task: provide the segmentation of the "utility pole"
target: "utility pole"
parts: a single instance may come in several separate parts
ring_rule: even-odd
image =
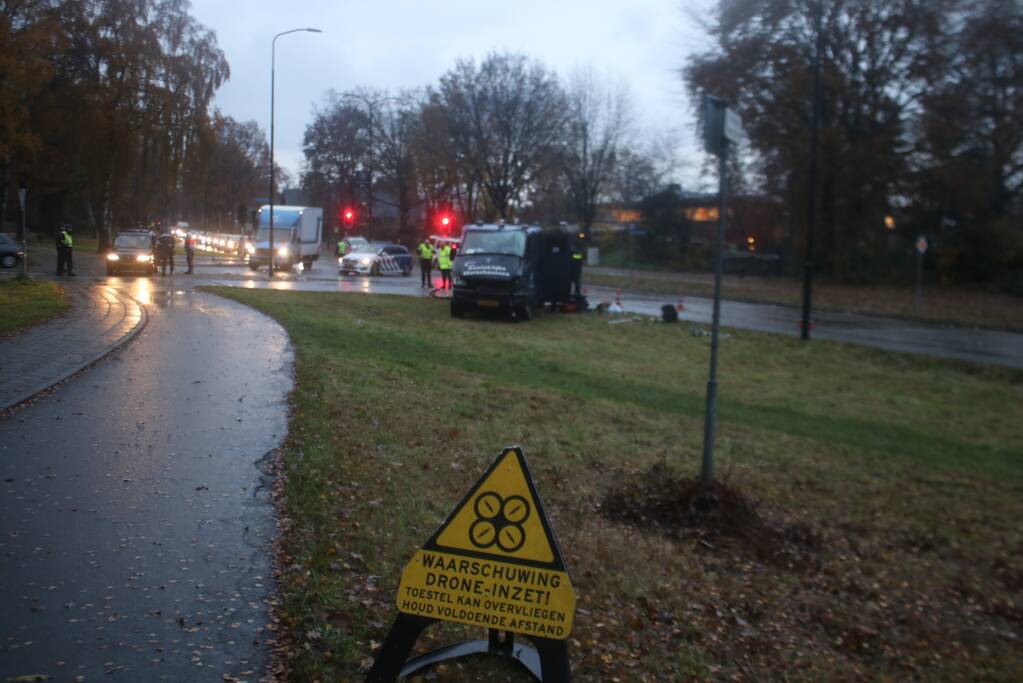
[[[811,139],[808,178],[808,204],[806,254],[804,268],[803,297],[801,327],[801,339],[810,340],[812,301],[812,287],[815,253],[814,237],[816,217],[817,179],[817,155],[819,122],[821,110],[821,58],[823,39],[822,20],[823,10],[823,0],[817,0],[815,7],[815,22],[816,42],[813,66],[814,79],[811,127]]]
[[[18,237],[21,242],[23,254],[21,271],[23,277],[28,277],[27,268],[28,255],[27,240],[26,200],[27,190],[26,184],[22,181],[18,190],[18,194],[20,209],[20,218],[19,233]]]

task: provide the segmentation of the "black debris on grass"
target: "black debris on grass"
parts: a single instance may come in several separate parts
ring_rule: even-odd
[[[608,492],[601,505],[601,512],[609,520],[678,539],[696,539],[705,549],[742,549],[753,554],[757,559],[777,564],[810,568],[818,565],[817,556],[823,545],[821,535],[806,523],[779,523],[765,518],[758,512],[756,504],[738,490],[720,481],[714,482],[709,491],[705,491],[699,479],[678,476],[661,462],[644,473],[623,482]]]

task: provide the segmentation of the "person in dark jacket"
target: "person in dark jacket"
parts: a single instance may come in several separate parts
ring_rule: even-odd
[[[185,251],[187,266],[186,274],[192,274],[194,269],[195,245],[195,238],[192,234],[185,237]]]
[[[166,275],[169,264],[171,275],[173,275],[174,269],[174,259],[175,241],[173,236],[165,232],[158,239],[158,246],[161,256],[161,265],[162,275]]]

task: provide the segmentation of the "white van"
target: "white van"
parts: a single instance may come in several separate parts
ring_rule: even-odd
[[[273,207],[274,221],[274,267],[287,270],[301,262],[306,270],[312,269],[314,261],[318,259],[323,233],[323,213],[321,208],[300,206],[277,205]],[[268,265],[270,258],[270,205],[264,205],[259,210],[259,229],[251,241],[247,242],[248,264],[251,269],[256,270],[262,265]]]

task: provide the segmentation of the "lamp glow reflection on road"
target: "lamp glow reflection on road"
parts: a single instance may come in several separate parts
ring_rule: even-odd
[[[152,304],[152,283],[146,278],[138,278],[135,282],[134,292],[132,292],[132,296],[142,304]]]

